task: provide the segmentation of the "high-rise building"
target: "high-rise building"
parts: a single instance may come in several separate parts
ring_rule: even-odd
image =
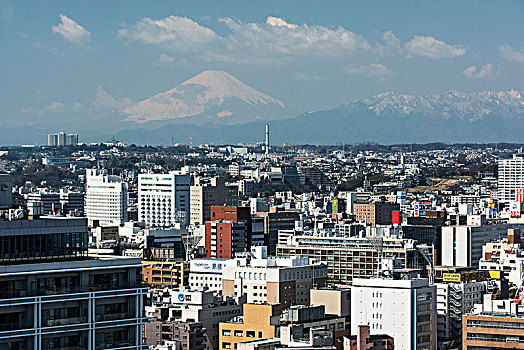
[[[53,147],[74,146],[78,145],[78,134],[68,134],[64,132],[58,132],[60,133],[52,134],[48,134],[48,146]]]
[[[514,154],[512,159],[505,159],[499,160],[498,167],[498,190],[497,195],[500,202],[508,203],[516,200],[516,195],[517,189],[524,189],[524,153],[517,153],[519,154]]]
[[[461,266],[478,267],[480,261],[482,257],[482,249],[485,243],[507,237],[507,230],[513,228],[523,228],[524,224],[492,224],[490,225],[470,225],[448,226],[442,227],[441,231],[442,233],[440,255],[441,253],[441,264],[445,266]]]
[[[86,169],[86,191],[85,214],[89,220],[90,227],[99,225],[103,226],[120,225],[127,221],[127,183],[123,182],[119,176],[108,175],[107,170],[103,169]]]
[[[58,139],[57,146],[60,147],[66,146],[66,138],[67,134],[63,132],[59,132],[57,135],[57,141]]]
[[[48,146],[52,147],[56,147],[58,144],[58,135],[56,134],[48,134]]]
[[[0,222],[0,349],[82,349],[91,350],[120,348],[143,350],[142,338],[144,297],[147,291],[140,279],[141,264],[139,258],[106,257],[102,258],[87,256],[88,234],[87,220],[83,218],[47,218],[47,219]],[[17,246],[27,248],[18,250]]]
[[[176,223],[181,223],[185,226],[188,222],[190,213],[190,175],[177,172],[166,174],[140,174],[138,180],[138,194],[139,220],[145,223],[147,227],[158,228],[164,228],[171,227]]]
[[[190,224],[203,224],[211,219],[211,206],[238,206],[238,184],[226,184],[224,178],[219,177],[211,178],[207,183],[203,178],[197,177],[194,184],[190,188]]]
[[[401,280],[380,278],[364,279],[353,279],[351,291],[351,333],[356,335],[359,325],[370,325],[372,332],[386,333],[395,339],[395,348],[404,349],[437,350],[437,344],[436,287],[429,285],[428,279]]]

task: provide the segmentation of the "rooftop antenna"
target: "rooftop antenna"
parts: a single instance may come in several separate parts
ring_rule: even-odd
[[[201,240],[203,236],[188,235],[184,235],[186,236],[182,236],[182,238],[185,250],[186,257],[186,261],[189,261],[192,253],[195,248]]]
[[[434,284],[434,274],[433,251],[434,247],[432,245],[431,249],[431,253],[429,247],[430,246],[417,246],[417,249],[429,265],[430,269],[429,284],[432,285]]]

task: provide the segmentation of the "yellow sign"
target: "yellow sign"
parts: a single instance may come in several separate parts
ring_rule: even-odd
[[[478,281],[482,281],[488,279],[502,279],[500,271],[476,271],[478,272],[455,273],[443,273],[443,282],[451,282],[456,283],[463,282]]]

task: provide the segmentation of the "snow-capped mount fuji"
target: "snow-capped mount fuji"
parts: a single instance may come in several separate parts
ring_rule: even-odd
[[[165,121],[192,124],[214,123],[222,125],[229,125],[254,121],[260,119],[270,119],[282,117],[284,112],[284,104],[279,100],[269,96],[245,84],[227,72],[208,70],[193,77],[170,90],[158,94],[124,109],[123,113],[128,115],[126,120],[141,123],[153,121]]]

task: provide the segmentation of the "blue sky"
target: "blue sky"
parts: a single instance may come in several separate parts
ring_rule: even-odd
[[[431,94],[450,90],[469,91],[523,89],[524,67],[524,1],[212,1],[0,1],[0,92],[2,96],[0,126],[45,125],[49,123],[98,126],[95,122],[114,118],[123,107],[171,88],[206,69],[225,70],[251,86],[284,102],[290,114],[333,107],[388,90],[413,94]]]

